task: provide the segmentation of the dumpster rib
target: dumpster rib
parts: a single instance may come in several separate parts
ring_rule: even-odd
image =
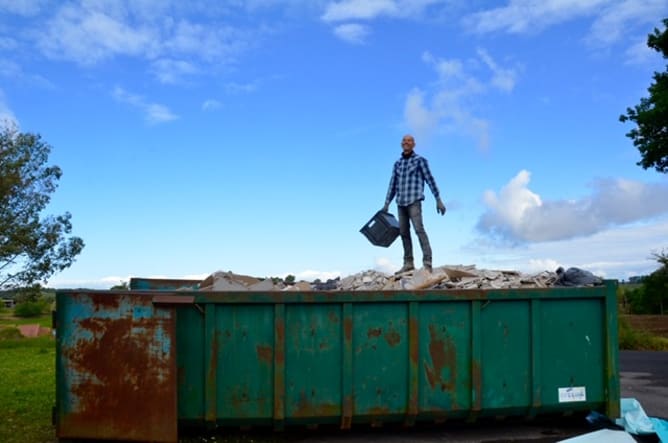
[[[342,359],[343,363],[342,380],[342,397],[343,401],[342,410],[341,429],[350,429],[353,415],[353,346],[352,342],[353,332],[353,310],[352,303],[343,303],[343,319],[342,323],[343,329],[343,345],[342,350],[343,354]]]
[[[617,285],[616,281],[606,281],[606,296],[604,318],[606,361],[604,374],[606,382],[606,415],[609,417],[620,417],[620,402],[618,400],[620,396],[620,386],[618,362],[618,333],[617,300],[616,295]]]
[[[205,370],[205,385],[204,389],[205,407],[205,420],[209,427],[215,427],[217,412],[217,366],[219,349],[219,342],[217,334],[216,321],[216,305],[212,304],[205,305],[204,332],[204,341],[205,345],[204,352],[204,358],[206,363]]]
[[[285,314],[285,304],[276,304],[274,311],[275,335],[273,367],[274,365],[274,430],[281,430],[284,428],[285,412]]]
[[[541,299],[533,299],[530,304],[531,332],[530,343],[531,341],[531,354],[530,358],[531,364],[532,403],[527,415],[531,417],[535,416],[541,406],[541,385],[542,381],[540,377],[541,371],[540,363],[541,335],[540,321]]]
[[[405,425],[410,426],[414,426],[418,411],[419,373],[418,375],[419,365],[419,302],[410,302],[408,311],[409,315],[408,327],[409,333],[409,338],[408,349],[409,347],[408,396],[409,400]]]
[[[471,409],[468,420],[475,421],[481,410],[482,388],[481,363],[482,354],[481,337],[481,303],[478,299],[471,301]]]

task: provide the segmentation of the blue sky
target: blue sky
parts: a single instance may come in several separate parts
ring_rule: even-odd
[[[448,210],[445,216],[437,215],[434,198],[426,188],[424,219],[434,252],[434,265],[474,264],[478,267],[536,272],[575,265],[611,279],[649,273],[658,267],[652,255],[668,248],[668,176],[636,166],[640,154],[625,135],[632,127],[617,118],[646,94],[654,71],[665,70],[665,59],[645,46],[647,36],[668,14],[664,0],[475,0],[252,0],[244,1],[0,0],[0,116],[27,132],[38,132],[53,148],[50,159],[64,173],[47,213],[72,212],[73,234],[82,237],[87,245],[73,266],[50,279],[48,286],[106,288],[132,277],[202,278],[218,269],[262,277],[292,274],[307,280],[349,275],[371,268],[391,273],[403,264],[400,240],[388,248],[373,247],[358,230],[382,207],[403,134],[416,136],[416,152],[427,158]]]

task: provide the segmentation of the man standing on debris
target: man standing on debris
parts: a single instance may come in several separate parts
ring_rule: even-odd
[[[437,212],[443,215],[447,210],[440,197],[438,188],[429,168],[427,160],[414,152],[415,141],[413,135],[405,135],[402,140],[402,154],[400,159],[396,161],[394,165],[383,211],[387,213],[392,200],[396,195],[400,231],[404,252],[403,266],[397,273],[407,272],[414,269],[413,251],[409,221],[413,226],[419,240],[423,255],[423,263],[425,271],[432,272],[432,252],[427,234],[423,225],[421,202],[424,198],[424,183],[427,183],[437,202]]]

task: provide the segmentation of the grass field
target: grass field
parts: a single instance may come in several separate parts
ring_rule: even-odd
[[[54,428],[51,424],[51,412],[55,399],[55,342],[52,337],[48,337],[0,340],[0,400],[0,442],[9,443],[43,443],[56,441]]]
[[[0,313],[0,329],[4,328],[13,327],[26,324],[38,324],[45,327],[51,327],[52,320],[50,315],[44,315],[39,317],[25,318],[20,318],[13,316],[12,311],[4,309]]]

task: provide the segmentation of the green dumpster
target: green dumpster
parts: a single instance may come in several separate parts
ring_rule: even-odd
[[[177,425],[246,427],[267,426],[279,430],[287,426],[335,424],[346,430],[356,424],[402,423],[410,426],[424,422],[459,420],[473,421],[483,417],[531,417],[547,414],[570,414],[595,410],[614,418],[620,414],[616,294],[616,281],[608,280],[596,287],[490,290],[312,292],[62,291],[57,293],[57,390],[56,419],[59,437],[113,439],[118,438],[142,440],[133,433],[142,422],[109,406],[127,409],[129,399],[136,408],[162,406],[169,435],[151,436],[154,441],[177,441]],[[116,359],[105,359],[109,380],[96,377],[99,361],[86,359],[85,350],[98,349],[104,344],[126,343]],[[105,417],[105,429],[92,431],[71,418],[81,415],[81,406],[103,409],[85,413]],[[143,397],[122,398],[133,390],[115,391],[120,381],[143,389]],[[91,393],[112,399],[99,403],[85,401]],[[152,385],[160,385],[160,397],[153,398]],[[131,361],[152,363],[134,368]],[[86,382],[95,389],[83,389]]]

